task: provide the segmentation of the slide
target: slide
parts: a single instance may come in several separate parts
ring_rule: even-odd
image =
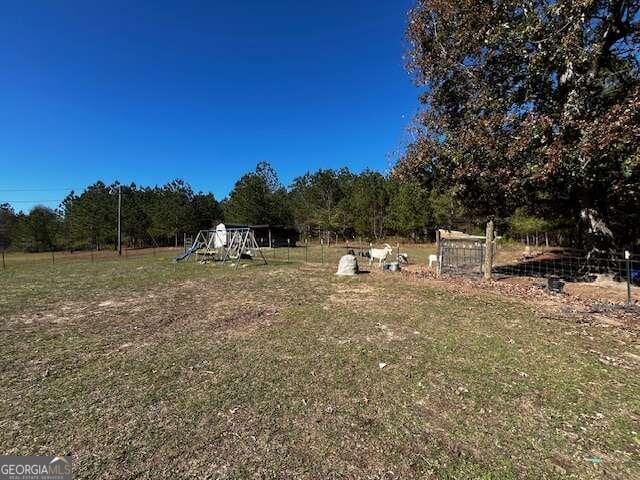
[[[196,243],[194,243],[187,251],[175,258],[175,262],[178,262],[189,258],[195,251],[204,246],[204,243],[200,242]]]

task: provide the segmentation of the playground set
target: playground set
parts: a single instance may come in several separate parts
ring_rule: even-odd
[[[219,262],[223,265],[230,261],[238,269],[241,261],[246,259],[251,260],[259,255],[266,266],[267,261],[255,238],[254,230],[249,227],[226,228],[224,224],[220,224],[213,230],[200,230],[189,248],[175,259],[176,262],[187,261],[193,257],[195,261],[200,263]]]

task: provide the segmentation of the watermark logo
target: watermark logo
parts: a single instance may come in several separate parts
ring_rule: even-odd
[[[72,480],[72,456],[0,456],[0,480]]]

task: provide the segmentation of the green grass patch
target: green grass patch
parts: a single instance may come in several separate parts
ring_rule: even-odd
[[[396,276],[373,273],[352,278],[335,278],[332,267],[285,262],[280,250],[267,267],[254,263],[235,271],[229,267],[171,262],[169,256],[29,267],[2,273],[0,368],[3,385],[0,395],[0,443],[4,454],[74,454],[77,478],[448,478],[452,479],[631,478],[638,475],[640,395],[638,368],[624,363],[608,365],[600,361],[602,354],[615,359],[638,350],[637,338],[630,332],[539,317],[522,303],[488,294],[453,294]]]

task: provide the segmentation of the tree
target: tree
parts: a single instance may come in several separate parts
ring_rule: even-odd
[[[61,226],[61,221],[58,213],[51,209],[41,205],[37,205],[30,211],[28,215],[21,214],[17,216],[17,223],[15,231],[14,242],[25,250],[34,252],[49,251],[53,250],[59,245],[59,237]]]
[[[151,220],[145,210],[146,201],[147,197],[145,189],[140,189],[133,183],[127,186],[125,185],[121,186],[122,196],[122,242],[131,247],[142,246],[153,242],[149,233],[149,229],[151,225]]]
[[[620,244],[638,237],[640,214],[640,79],[638,64],[640,56],[640,0],[582,1],[529,0],[525,2],[512,0],[484,3],[461,0],[419,0],[410,12],[407,36],[409,41],[408,68],[418,86],[425,87],[421,99],[425,109],[417,119],[418,140],[411,146],[395,170],[396,177],[421,179],[437,170],[441,190],[455,188],[455,194],[473,215],[506,217],[521,205],[535,206],[547,217],[562,215],[577,220],[583,211],[591,211],[609,224]]]
[[[539,232],[546,232],[549,228],[549,224],[543,219],[532,215],[528,215],[524,208],[518,208],[515,212],[509,219],[509,227],[513,233],[526,236],[527,242],[529,245],[530,235],[534,235],[536,246],[539,242],[539,238],[538,236]]]
[[[0,205],[0,249],[7,249],[11,244],[11,240],[14,233],[17,217],[11,205],[5,203]]]
[[[295,221],[299,229],[308,235],[314,230],[338,232],[344,235],[352,225],[352,217],[345,203],[350,196],[355,176],[345,167],[339,170],[321,169],[312,173],[308,172],[303,176],[295,178],[291,186],[289,195]]]
[[[432,216],[428,193],[418,182],[413,182],[398,184],[391,182],[392,192],[388,210],[389,226],[398,234],[403,236],[410,237],[415,241],[419,235],[423,235],[430,226]]]
[[[348,207],[351,214],[352,224],[357,234],[370,239],[380,239],[384,237],[386,233],[387,208],[389,204],[389,193],[387,189],[386,179],[381,173],[366,170],[359,175],[355,177],[350,194]]]
[[[265,162],[261,162],[257,166],[255,171],[244,175],[237,181],[229,196],[223,203],[225,221],[232,223],[249,224],[288,224],[292,221],[286,191],[279,181],[277,175],[271,166]]]
[[[455,229],[463,221],[467,215],[461,203],[457,197],[454,189],[445,191],[433,190],[429,193],[429,203],[432,211],[433,219],[436,228],[442,228],[451,230]]]
[[[223,214],[221,206],[215,199],[214,195],[210,193],[207,194],[200,192],[193,196],[192,201],[193,215],[192,213],[193,222],[192,231],[196,231],[214,228],[223,218]]]
[[[89,246],[99,249],[108,244],[115,244],[117,232],[117,198],[112,193],[112,189],[99,180],[95,184],[88,186],[78,197],[73,191],[64,199],[61,205],[65,224],[64,229],[68,238],[67,245],[82,248]]]

